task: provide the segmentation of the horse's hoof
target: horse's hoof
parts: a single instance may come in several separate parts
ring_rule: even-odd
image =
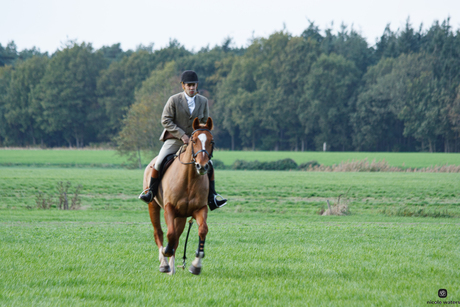
[[[168,273],[172,270],[171,269],[169,265],[167,266],[161,267],[160,266],[159,271],[163,273]]]
[[[189,272],[195,275],[199,275],[201,272],[201,267],[196,267],[192,265],[189,268]]]

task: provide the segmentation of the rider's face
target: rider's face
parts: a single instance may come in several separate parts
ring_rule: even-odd
[[[197,92],[197,88],[198,84],[196,83],[182,83],[182,87],[188,96],[191,97],[195,96]]]

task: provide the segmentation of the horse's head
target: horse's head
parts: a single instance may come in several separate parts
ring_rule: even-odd
[[[192,147],[192,152],[193,158],[198,175],[205,175],[209,169],[209,162],[212,157],[214,146],[213,136],[211,132],[213,128],[213,122],[211,117],[208,117],[207,121],[205,125],[201,125],[197,117],[193,122],[193,127],[194,131],[192,134],[190,139]]]

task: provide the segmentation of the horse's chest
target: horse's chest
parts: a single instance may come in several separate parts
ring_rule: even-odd
[[[202,197],[184,197],[179,199],[178,199],[175,205],[176,209],[176,215],[184,217],[191,216],[193,212],[203,207],[206,203]]]

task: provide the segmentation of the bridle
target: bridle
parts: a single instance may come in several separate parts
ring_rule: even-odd
[[[195,157],[196,158],[198,154],[202,152],[206,153],[210,161],[212,158],[214,147],[214,140],[213,140],[209,143],[211,143],[211,153],[209,153],[206,149],[202,149],[195,153],[193,145],[192,146],[192,158],[191,162],[185,163],[187,162],[183,162],[180,160],[180,156],[183,151],[182,152],[182,148],[181,149],[178,155],[178,156],[180,163],[185,164],[183,165],[194,164],[196,163]],[[191,135],[191,141],[195,132],[200,131],[206,131],[210,133],[212,136],[212,132],[208,129],[204,128],[200,128],[193,131]],[[183,145],[182,147],[183,147],[187,145]],[[192,141],[193,144],[194,142]]]

